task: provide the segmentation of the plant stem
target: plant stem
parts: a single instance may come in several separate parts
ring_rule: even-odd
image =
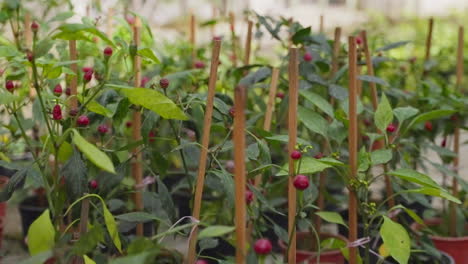
[[[187,165],[184,153],[182,147],[179,151],[183,165],[185,174],[188,180],[189,187],[192,192],[193,189],[193,183],[190,175],[189,174]],[[178,144],[178,146],[181,146],[181,142],[180,137],[176,130],[174,125],[171,119],[168,119],[171,129],[175,136],[176,141]],[[166,89],[163,89],[164,91],[165,96],[167,97],[167,93]]]

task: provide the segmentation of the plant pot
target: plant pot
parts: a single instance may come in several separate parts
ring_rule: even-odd
[[[449,237],[433,236],[429,236],[437,249],[441,251],[445,252],[453,258],[456,264],[468,264],[468,236],[460,237]],[[430,219],[424,220],[425,224],[430,227],[433,226],[437,226],[443,224],[443,219],[437,218]],[[419,231],[424,227],[418,223],[414,223],[410,227],[415,231]],[[466,224],[464,229],[468,230],[468,224]]]
[[[345,263],[345,259],[342,254],[340,250],[332,250],[326,251],[320,253],[320,263],[328,263],[343,264]],[[318,257],[317,252],[310,251],[304,250],[296,250],[296,262],[299,263],[306,261],[309,263],[313,264],[317,263]],[[320,233],[320,239],[332,238],[336,238],[345,241],[347,244],[348,240],[346,238],[340,235],[336,235],[327,233]],[[298,232],[296,241],[301,241],[311,234],[307,232]],[[278,243],[284,254],[286,253],[287,249],[287,245],[281,240],[279,240]]]
[[[43,206],[39,205],[39,198],[36,196],[31,196],[33,197],[29,197],[22,201],[19,205],[19,210],[21,218],[22,229],[23,233],[23,237],[26,237],[30,226],[47,208],[47,206]]]

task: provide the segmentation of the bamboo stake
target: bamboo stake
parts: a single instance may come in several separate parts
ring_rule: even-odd
[[[350,174],[350,180],[356,179],[357,173],[357,157],[358,139],[357,134],[358,130],[357,117],[357,63],[355,36],[350,36],[348,41],[349,49],[349,152]],[[357,196],[353,187],[349,186],[349,240],[351,243],[357,240]],[[357,264],[357,247],[349,247],[349,264]]]
[[[88,230],[89,209],[89,207],[90,203],[89,198],[86,198],[85,200],[84,198],[81,204],[81,211],[80,218],[79,229],[80,235],[84,235]]]
[[[433,30],[434,19],[431,17],[428,22],[428,33],[426,41],[425,59],[425,63],[426,62],[430,59],[430,53],[432,40]]]
[[[25,40],[26,48],[31,49],[32,49],[32,34],[31,25],[32,21],[31,18],[31,14],[28,12],[26,12],[24,16],[24,36]]]
[[[219,61],[219,56],[221,45],[221,40],[216,39],[213,46],[209,81],[208,86],[208,92],[204,120],[204,128],[201,145],[202,145],[201,150],[196,184],[195,189],[194,204],[192,216],[196,219],[199,219],[200,215],[201,206],[204,183],[207,159],[208,159],[208,152],[211,126],[213,109],[214,99],[217,77],[217,73]],[[197,228],[195,227],[189,243],[189,250],[187,262],[189,264],[195,263],[197,234]]]
[[[367,73],[370,76],[374,76],[374,70],[372,62],[372,58],[370,52],[367,40],[367,34],[365,30],[361,31],[361,36],[363,45],[363,49],[366,61]],[[377,109],[378,103],[378,97],[376,85],[374,82],[370,82],[369,85],[371,89],[370,88],[371,96],[371,100],[374,110]]]
[[[364,52],[366,58],[367,74],[370,76],[374,76],[374,70],[372,62],[372,59],[368,45],[367,38],[367,34],[365,30],[361,32],[361,37],[363,42],[363,46]],[[384,177],[385,182],[386,194],[388,198],[388,204],[389,208],[393,208],[395,205],[395,201],[393,197],[393,190],[390,177],[386,174],[389,170],[385,164],[382,166],[385,174]],[[378,97],[376,85],[373,81],[369,83],[371,90],[371,100],[373,107],[374,111],[378,108]],[[381,149],[383,141],[378,145]],[[381,133],[381,131],[378,132]]]
[[[135,181],[135,186],[140,186],[142,181],[143,176],[142,161],[142,154],[139,148],[137,147],[133,149],[134,159],[132,163],[132,174]],[[135,110],[133,113],[133,126],[132,137],[135,142],[141,140],[141,114],[140,110]],[[135,55],[133,64],[134,66],[134,86],[139,88],[141,80],[141,59],[139,55]],[[140,44],[141,38],[140,34],[141,24],[140,18],[136,16],[133,31],[133,41],[137,48]],[[136,209],[138,211],[143,211],[143,203],[141,190],[137,189],[134,196]],[[136,232],[137,236],[143,236],[143,224],[138,222]]]
[[[325,33],[324,32],[324,15],[322,15],[324,14],[320,15],[320,22],[319,29],[321,34]]]
[[[340,26],[335,28],[334,37],[333,51],[332,58],[332,63],[331,76],[333,79],[338,71],[339,65],[338,63],[340,61],[338,60],[339,56],[341,43],[340,38],[341,40],[341,34],[342,30]],[[331,105],[334,105],[335,101],[335,97],[330,97],[330,101]]]
[[[271,82],[269,91],[269,95],[267,105],[263,127],[264,131],[270,131],[271,127],[272,117],[275,106],[275,102],[277,87],[279,75],[279,68],[273,68],[272,73]],[[255,186],[258,187],[261,183],[261,174],[260,174],[256,176],[255,181]]]
[[[460,25],[458,35],[457,61],[456,78],[456,89],[460,91],[462,83],[464,69],[463,58],[464,34],[464,28]],[[454,146],[453,148],[456,155],[453,161],[454,171],[456,173],[458,173],[459,167],[460,145],[460,122],[461,121],[457,120],[455,125],[454,138]],[[449,228],[450,236],[454,237],[457,236],[457,228],[456,204],[452,202],[450,205],[450,210],[449,214],[450,218],[450,226]],[[452,180],[452,192],[453,196],[458,197],[458,182],[455,176]]]
[[[70,85],[70,109],[77,109],[78,105],[77,96],[77,83],[78,67],[76,63],[72,63],[70,66],[71,70],[76,74],[71,76]],[[77,60],[77,55],[76,40],[69,40],[69,42],[70,60],[73,61]]]
[[[194,14],[192,13],[190,17],[190,34],[189,39],[191,44],[192,52],[192,63],[194,63],[196,59],[196,18]]]
[[[253,22],[249,20],[248,22],[248,26],[247,35],[245,46],[245,50],[244,65],[249,65],[250,61],[251,46],[252,38],[252,34]]]
[[[290,54],[288,69],[289,67],[289,91],[288,132],[289,136],[288,153],[290,154],[296,149],[297,131],[297,116],[298,94],[299,75],[298,64],[298,48],[289,48]],[[295,161],[289,156],[289,168],[288,191],[288,235],[290,243],[288,249],[288,264],[296,264],[296,231],[295,222],[297,206],[297,200],[296,190],[293,184],[295,173]]]
[[[245,150],[246,146],[245,139],[245,102],[246,98],[245,91],[245,86],[240,85],[235,88],[234,110],[236,108],[236,113],[234,117],[234,133],[233,137],[234,145],[234,160],[235,168],[234,172],[235,186],[235,217],[236,239],[236,263],[241,264],[245,263],[246,255],[246,204],[245,200],[246,190],[246,177],[245,172],[246,168],[245,163]]]
[[[237,67],[237,42],[235,30],[235,14],[232,12],[230,12],[229,15],[230,27],[231,33],[231,37],[232,55],[232,60],[234,67]]]

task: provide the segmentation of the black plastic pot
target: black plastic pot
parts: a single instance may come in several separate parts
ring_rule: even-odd
[[[29,197],[22,201],[19,205],[19,210],[21,218],[22,229],[23,233],[23,237],[26,237],[30,226],[47,208],[47,206],[40,206],[39,203],[39,198],[36,196],[32,196],[34,197]]]

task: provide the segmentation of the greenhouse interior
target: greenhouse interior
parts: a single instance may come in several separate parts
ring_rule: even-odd
[[[468,0],[29,0],[0,0],[0,263],[11,264],[318,264],[468,264],[468,71]]]

